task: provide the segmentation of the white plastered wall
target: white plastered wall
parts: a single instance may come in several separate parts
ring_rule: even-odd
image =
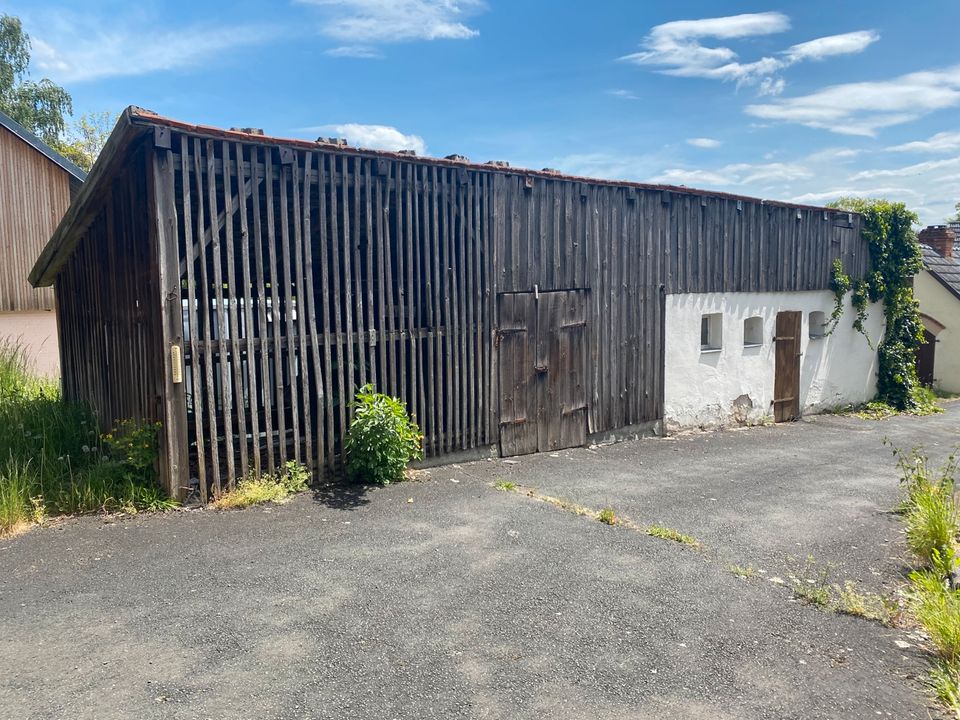
[[[955,393],[960,392],[960,300],[925,270],[914,277],[914,293],[920,304],[921,313],[936,322],[925,321],[925,326],[935,335],[937,340],[934,356],[934,384],[936,388]]]
[[[848,295],[841,320],[831,335],[815,339],[810,337],[809,317],[811,312],[820,311],[829,319],[834,305],[833,293],[827,291],[808,292],[675,294],[666,296],[664,418],[666,430],[717,427],[755,423],[771,417],[775,374],[775,350],[773,341],[777,312],[799,310],[802,314],[800,396],[801,412],[813,412],[843,404],[863,402],[873,398],[876,391],[877,356],[865,337],[852,328],[853,314]],[[723,313],[722,347],[717,351],[701,351],[701,317],[711,313]],[[743,335],[744,319],[758,316],[763,319],[762,345],[745,348]],[[880,341],[884,324],[881,304],[872,304],[865,330],[875,346]]]

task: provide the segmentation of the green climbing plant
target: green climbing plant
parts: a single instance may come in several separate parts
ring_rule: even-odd
[[[887,326],[878,347],[877,399],[900,411],[919,412],[929,411],[927,395],[923,392],[916,375],[915,358],[917,348],[924,342],[918,304],[913,295],[912,278],[922,267],[922,257],[913,227],[920,219],[902,203],[878,199],[843,198],[831,206],[860,213],[863,218],[862,236],[868,241],[872,270],[865,278],[853,280],[843,273],[842,262],[835,260],[831,285],[837,299],[832,322],[837,323],[846,291],[852,292],[852,303],[856,313],[854,327],[863,333],[869,303],[882,301]]]

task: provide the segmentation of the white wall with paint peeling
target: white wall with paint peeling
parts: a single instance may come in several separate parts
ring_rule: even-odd
[[[800,399],[801,412],[813,412],[840,404],[862,402],[873,398],[876,391],[877,356],[865,337],[852,328],[854,314],[847,296],[844,312],[835,331],[830,336],[815,338],[810,337],[810,313],[820,311],[828,320],[833,310],[833,294],[827,291],[780,293],[727,293],[675,294],[666,296],[664,418],[667,431],[687,428],[727,426],[759,422],[773,414],[772,406],[775,374],[775,349],[773,340],[777,313],[781,311],[802,311]],[[701,318],[714,312],[722,315],[722,340],[720,350],[701,350]],[[880,341],[884,324],[881,304],[873,304],[869,309],[866,331],[875,346]],[[753,346],[744,345],[744,320],[758,316],[762,325],[761,344]]]

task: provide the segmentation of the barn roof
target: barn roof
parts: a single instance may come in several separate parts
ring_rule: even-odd
[[[921,244],[921,249],[924,265],[931,275],[960,300],[960,264],[955,258],[942,256],[929,246]]]
[[[82,182],[86,179],[87,173],[71,161],[52,148],[33,133],[0,110],[0,125],[10,131],[61,168],[77,181]]]
[[[94,218],[97,208],[96,198],[122,166],[126,153],[136,140],[157,128],[164,128],[198,137],[222,139],[262,145],[282,146],[308,150],[320,149],[365,157],[379,157],[439,166],[463,168],[481,172],[502,173],[556,180],[565,180],[607,186],[623,187],[745,201],[752,203],[849,215],[853,214],[831,208],[768,200],[742,195],[677,186],[592,178],[565,174],[550,169],[538,170],[510,167],[492,163],[472,163],[457,155],[445,159],[416,156],[406,153],[343,146],[335,141],[311,141],[270,136],[247,130],[226,130],[216,127],[188,123],[164,117],[143,108],[130,106],[121,115],[86,182],[32,269],[29,280],[36,287],[51,285],[60,269],[69,257],[79,238]]]

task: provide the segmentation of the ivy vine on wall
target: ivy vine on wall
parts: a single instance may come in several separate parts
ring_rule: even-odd
[[[853,327],[864,335],[869,303],[882,301],[886,323],[884,334],[878,349],[877,399],[900,411],[916,411],[925,409],[916,373],[915,358],[918,347],[924,342],[918,304],[913,295],[912,277],[922,269],[922,258],[913,225],[919,223],[919,218],[903,204],[879,199],[844,198],[831,206],[856,212],[863,216],[863,237],[868,241],[872,270],[865,278],[853,279],[846,275],[840,258],[834,261],[831,281],[836,303],[831,319],[831,333],[842,315],[844,298],[847,292],[852,292],[852,304],[856,314]]]

